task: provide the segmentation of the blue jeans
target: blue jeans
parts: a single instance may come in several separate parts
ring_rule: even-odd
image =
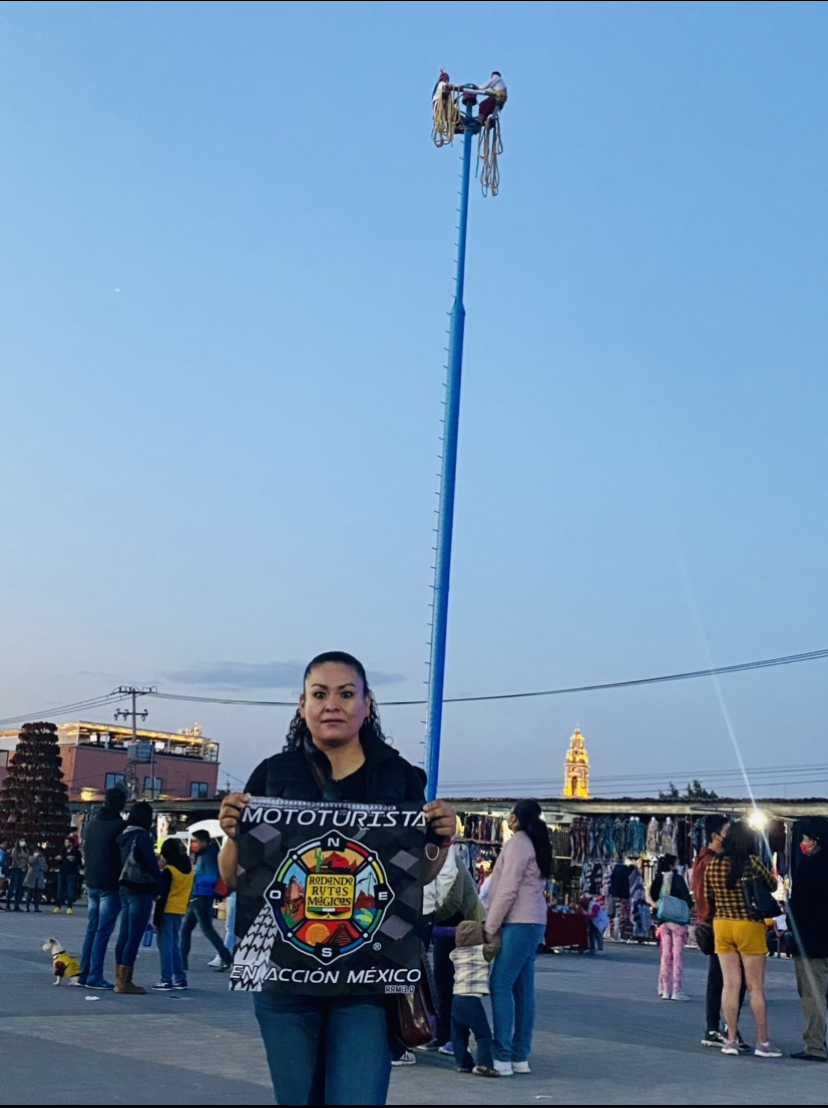
[[[161,965],[161,982],[181,984],[186,983],[186,976],[180,944],[180,935],[183,915],[164,913],[158,935],[158,946]]]
[[[476,1064],[491,1069],[493,1065],[492,1052],[492,1033],[481,997],[455,995],[453,999],[451,1023],[455,1065],[462,1069],[470,1069],[475,1063],[468,1049],[470,1031],[474,1034],[477,1045],[477,1055]]]
[[[535,1015],[534,974],[537,948],[544,941],[545,925],[519,924],[505,924],[502,929],[503,947],[494,962],[490,977],[490,984],[494,1029],[494,1058],[503,1063],[527,1061],[530,1055]]]
[[[68,908],[72,906],[76,898],[76,884],[77,878],[75,874],[59,874],[57,878],[57,884],[56,907],[61,907],[65,902]]]
[[[104,965],[108,943],[116,924],[121,908],[121,899],[118,890],[106,890],[88,889],[88,919],[81,959],[81,970],[79,980],[81,985],[101,985],[104,981]]]
[[[588,932],[589,948],[590,954],[594,954],[595,952],[604,950],[604,933],[590,920],[588,920]]]
[[[222,941],[215,929],[212,913],[214,897],[210,896],[198,896],[191,899],[183,924],[181,934],[181,950],[185,967],[188,962],[190,952],[192,932],[198,924],[205,936],[225,963],[232,963],[233,956]]]
[[[19,909],[23,891],[23,883],[25,876],[25,872],[21,869],[13,867],[9,869],[9,881],[7,891],[7,910],[11,910],[12,901],[14,901],[15,908]]]
[[[120,893],[122,908],[121,924],[115,950],[116,965],[134,967],[137,954],[151,914],[154,902],[154,896],[136,892],[122,887]]]
[[[231,892],[226,899],[225,944],[229,950],[235,949],[236,941],[235,931],[236,915],[236,892]]]
[[[391,1053],[389,1048],[384,998],[343,997],[319,998],[270,992],[254,993],[255,1010],[263,1038],[277,1103],[281,1105],[386,1105],[391,1069]]]

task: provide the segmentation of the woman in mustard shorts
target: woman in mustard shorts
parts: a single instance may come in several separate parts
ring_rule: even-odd
[[[724,852],[710,863],[705,874],[705,892],[714,915],[715,952],[720,961],[724,982],[722,1005],[727,1028],[727,1040],[722,1049],[724,1054],[739,1055],[737,1028],[742,965],[750,998],[750,1003],[759,1039],[755,1052],[758,1057],[775,1058],[783,1056],[769,1041],[764,983],[767,954],[766,929],[763,921],[749,919],[745,884],[757,880],[762,881],[774,893],[777,881],[755,854],[755,834],[743,821],[737,821],[732,824],[724,845]]]

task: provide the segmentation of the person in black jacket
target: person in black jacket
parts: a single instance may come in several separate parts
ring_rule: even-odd
[[[146,990],[132,983],[133,970],[139,947],[150,918],[155,898],[159,889],[160,873],[150,832],[154,812],[150,804],[142,801],[134,804],[129,814],[126,828],[117,838],[122,866],[119,882],[122,907],[121,925],[115,951],[116,961],[116,979],[115,992],[131,995],[145,994]]]
[[[73,914],[73,905],[77,895],[80,878],[81,858],[80,849],[72,838],[67,837],[64,843],[64,849],[56,858],[58,869],[56,904],[53,914],[60,914],[65,901],[68,914]]]
[[[283,752],[266,760],[253,773],[244,792],[225,796],[218,819],[227,837],[220,856],[221,875],[230,887],[236,887],[238,875],[238,831],[240,818],[251,794],[317,803],[324,801],[346,801],[358,803],[423,805],[429,828],[420,880],[430,882],[441,869],[456,826],[456,814],[444,800],[425,804],[424,776],[386,743],[363,665],[350,654],[333,652],[317,656],[306,668],[303,693]],[[263,991],[252,994],[278,1104],[386,1104],[391,1062],[384,997],[362,996],[319,997]]]
[[[84,838],[83,853],[88,903],[88,922],[82,951],[79,984],[90,989],[112,990],[114,986],[104,978],[104,965],[108,943],[116,924],[121,908],[119,882],[122,865],[117,839],[127,825],[121,814],[127,797],[122,790],[114,788],[106,791],[104,804],[96,818],[89,823]]]
[[[828,1028],[828,891],[828,819],[814,818],[806,821],[801,847],[803,856],[794,874],[789,909],[789,914],[797,949],[795,960],[797,985],[806,1022],[804,1036],[805,1050],[791,1054],[793,1059],[825,1063],[828,1058],[825,1039]]]
[[[683,991],[683,953],[688,937],[689,910],[693,907],[693,900],[685,880],[678,870],[676,856],[668,854],[659,860],[656,875],[650,887],[650,898],[654,905],[659,905],[662,895],[669,896],[687,905],[686,922],[681,923],[674,919],[666,918],[667,913],[659,911],[659,926],[661,949],[661,958],[658,988],[659,995],[664,999],[683,1002],[690,999]]]

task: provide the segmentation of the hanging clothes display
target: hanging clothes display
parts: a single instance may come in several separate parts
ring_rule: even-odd
[[[633,926],[633,937],[642,941],[650,937],[650,931],[651,917],[641,873],[637,867],[633,867],[630,876],[630,893],[631,915]]]
[[[573,819],[570,825],[570,843],[571,861],[573,865],[583,865],[586,861],[589,849],[589,829],[590,819],[578,816]]]
[[[660,840],[657,853],[662,856],[669,854],[673,855],[677,855],[676,831],[676,827],[672,817],[667,817],[661,827]]]
[[[614,820],[613,825],[612,837],[613,847],[613,860],[622,860],[625,855],[625,850],[627,842],[627,822],[619,817]]]
[[[626,821],[626,829],[625,844],[620,858],[629,857],[640,857],[646,850],[646,828],[638,817],[633,817]]]
[[[648,824],[646,840],[646,852],[651,855],[658,855],[660,851],[661,837],[661,831],[659,823],[654,815]]]
[[[630,873],[634,867],[621,864],[619,864],[613,867],[610,882],[610,894],[618,901],[630,899]]]
[[[705,818],[701,817],[695,821],[692,832],[692,841],[694,857],[700,853],[703,848],[707,845],[706,841]]]

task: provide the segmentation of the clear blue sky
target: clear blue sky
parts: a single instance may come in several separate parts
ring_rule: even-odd
[[[450,309],[458,152],[430,145],[430,93],[440,64],[458,81],[482,81],[497,67],[509,84],[499,198],[472,197],[467,303],[468,315],[447,687],[449,695],[518,691],[657,674],[828,646],[824,501],[828,255],[825,196],[827,7],[818,3],[72,3],[0,3],[2,405],[0,715],[8,716],[147,681],[171,692],[285,698],[296,691],[295,664],[326,648],[349,649],[364,659],[386,700],[423,692],[446,311]],[[443,774],[446,783],[558,777],[569,734],[580,723],[598,774],[698,771],[736,764],[715,688],[708,681],[627,692],[446,710]],[[721,689],[748,766],[825,762],[826,662],[722,679]],[[223,744],[224,767],[238,778],[280,745],[289,712],[151,703],[154,726],[201,725]],[[388,708],[386,726],[406,755],[419,758],[422,712]]]

